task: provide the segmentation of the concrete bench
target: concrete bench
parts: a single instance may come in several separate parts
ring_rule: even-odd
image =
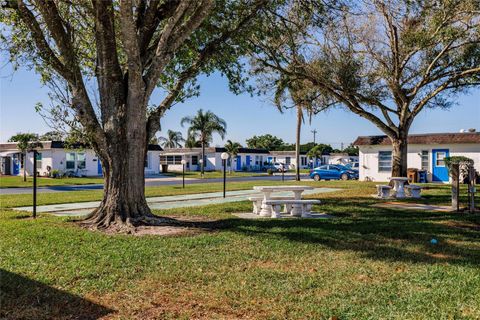
[[[413,198],[421,198],[421,191],[423,188],[423,187],[416,185],[410,185],[412,184],[404,186],[407,192],[407,196],[409,196]]]
[[[275,200],[271,199],[271,200],[264,201],[266,205],[270,205],[272,208],[272,213],[271,218],[281,218],[280,210],[282,205],[298,206],[302,209],[300,210],[301,214],[300,217],[306,218],[311,216],[311,211],[312,205],[316,204],[320,204],[322,202],[319,200]]]
[[[261,210],[262,202],[265,198],[262,196],[255,196],[253,197],[249,197],[248,200],[253,202],[253,213],[255,214],[259,214]],[[292,196],[285,196],[283,197],[272,197],[269,199],[274,200],[292,200],[295,198]],[[290,214],[292,206],[290,205],[285,204],[285,212]]]
[[[389,198],[392,187],[391,187],[387,185],[376,185],[377,191],[377,196],[381,198]]]

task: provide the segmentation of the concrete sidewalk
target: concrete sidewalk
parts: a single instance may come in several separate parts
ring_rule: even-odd
[[[206,205],[245,201],[250,197],[255,195],[259,195],[258,191],[252,190],[241,190],[237,191],[227,191],[227,197],[223,199],[223,192],[219,192],[196,194],[156,197],[146,198],[151,209],[162,210],[176,208],[202,206]],[[86,215],[99,205],[101,201],[94,201],[90,202],[85,202],[37,206],[37,213],[47,213],[59,216],[79,216]],[[341,189],[332,188],[316,188],[312,190],[306,190],[303,194],[303,196],[322,193],[333,192]],[[272,195],[279,196],[291,196],[292,192],[276,192]],[[18,207],[14,210],[28,211],[32,211],[33,207]]]
[[[37,192],[40,193],[65,192],[76,191],[103,190],[103,184],[90,184],[88,185],[69,185],[47,186],[38,187]],[[182,185],[182,177],[164,177],[160,178],[156,177],[157,178],[147,178],[145,181],[145,187],[175,185]],[[274,175],[272,176],[267,175],[263,176],[232,177],[227,177],[227,182],[257,181],[281,181],[282,179],[281,175]],[[16,187],[14,188],[0,188],[0,195],[5,194],[27,194],[32,193],[32,187]],[[193,178],[185,178],[186,183],[189,184],[216,183],[223,182],[223,178],[209,178],[205,179]],[[285,177],[285,181],[294,180],[294,176],[290,175]],[[308,176],[302,175],[302,180],[310,180]]]

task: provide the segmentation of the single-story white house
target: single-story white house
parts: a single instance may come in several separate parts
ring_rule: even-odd
[[[239,148],[239,152],[234,159],[229,159],[229,168],[235,171],[260,171],[264,165],[271,163],[283,163],[287,169],[293,169],[297,167],[295,151],[270,151],[263,149],[243,148]],[[168,166],[166,169],[170,171],[182,171],[182,166],[181,161],[186,160],[186,171],[196,171],[200,170],[199,160],[201,157],[201,148],[165,148],[160,154],[160,166]],[[344,164],[357,161],[358,157],[345,154],[324,155],[318,158],[316,164],[313,164],[314,159],[310,159],[305,152],[301,152],[300,157],[300,168],[309,168],[313,165],[316,166],[327,163]],[[207,147],[205,150],[205,170],[209,171],[222,170],[222,163],[221,154],[226,151],[224,147]]]
[[[449,176],[447,168],[445,164],[444,158],[451,156],[464,156],[473,160],[475,169],[480,172],[480,132],[461,132],[459,133],[446,133],[414,134],[408,136],[408,153],[407,157],[408,167],[426,171],[428,182],[449,182]],[[353,144],[359,148],[359,174],[360,180],[381,181],[388,181],[391,173],[392,161],[392,147],[390,139],[386,136],[359,136]]]
[[[324,162],[327,164],[340,164],[344,165],[353,162],[358,162],[359,157],[357,156],[350,155],[347,153],[331,153],[327,155],[321,157],[324,158]]]
[[[200,162],[202,150],[201,148],[166,148],[160,152],[160,166],[168,165],[168,171],[182,171],[182,166],[181,161],[186,160],[186,171],[196,171],[200,170]],[[269,160],[270,155],[268,150],[261,149],[239,148],[239,154],[233,159],[228,159],[232,169],[236,171],[251,171],[260,170],[263,164]],[[221,170],[223,168],[221,154],[226,151],[224,147],[207,147],[205,150],[204,169],[207,171]]]
[[[48,176],[52,170],[58,170],[62,172],[70,171],[77,175],[86,176],[102,176],[102,170],[101,164],[94,150],[87,148],[83,148],[67,149],[62,141],[42,141],[42,148],[38,148],[37,169],[37,173],[41,176]],[[1,174],[6,175],[22,175],[23,173],[21,160],[24,155],[18,150],[16,142],[0,143],[0,152]],[[160,172],[159,155],[162,149],[160,145],[149,145],[145,164],[145,175],[157,174]],[[27,153],[26,168],[27,175],[32,175],[33,171],[33,152]]]

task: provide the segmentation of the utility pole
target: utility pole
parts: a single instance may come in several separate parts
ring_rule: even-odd
[[[317,130],[315,129],[311,131],[313,134],[313,140],[315,146],[316,144],[316,136]]]
[[[344,144],[342,141],[341,145],[341,149],[343,152],[344,148]]]

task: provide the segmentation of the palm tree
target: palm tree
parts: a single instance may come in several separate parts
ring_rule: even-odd
[[[232,160],[238,155],[239,151],[239,149],[243,146],[237,142],[232,142],[231,140],[227,140],[227,142],[224,147],[225,147],[226,151],[229,155],[231,160],[230,161],[230,174],[232,170]]]
[[[311,116],[313,112],[312,109],[312,105],[302,98],[302,93],[304,93],[301,85],[298,80],[292,79],[286,75],[282,75],[276,84],[274,100],[275,104],[281,113],[285,108],[282,103],[285,96],[287,92],[288,92],[295,105],[296,111],[297,120],[296,127],[296,141],[295,145],[296,167],[296,180],[300,182],[300,146],[301,128],[304,121],[304,110]]]
[[[200,141],[197,141],[195,136],[189,135],[185,141],[185,148],[190,148],[190,149],[194,148],[201,147],[201,145]],[[208,142],[207,145],[205,146],[208,146]]]
[[[168,130],[167,133],[167,137],[161,137],[158,139],[162,147],[167,148],[180,148],[182,147],[181,142],[185,142],[185,140],[182,136],[182,133],[178,131]]]
[[[204,176],[205,154],[205,148],[208,143],[212,141],[212,137],[213,133],[219,134],[223,141],[226,133],[226,122],[210,111],[203,112],[201,108],[194,117],[189,116],[182,118],[181,122],[182,128],[185,124],[189,124],[190,126],[188,130],[188,137],[198,140],[201,144],[202,150],[201,175]]]
[[[38,135],[31,133],[18,133],[9,139],[9,142],[17,142],[17,148],[21,151],[22,155],[23,178],[24,183],[26,180],[26,166],[27,154],[28,150],[33,148],[42,147],[41,143],[33,141],[38,140]],[[36,159],[32,160],[36,162]],[[32,173],[36,175],[36,172]]]

